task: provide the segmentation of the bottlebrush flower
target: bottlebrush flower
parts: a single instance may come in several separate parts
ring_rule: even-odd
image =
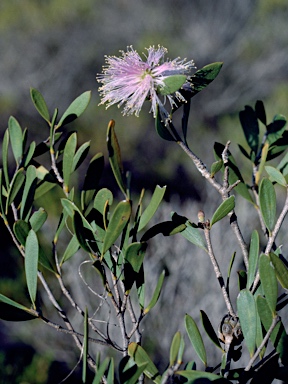
[[[187,77],[192,68],[195,68],[193,60],[186,62],[186,59],[182,60],[179,58],[164,61],[164,56],[167,52],[166,48],[159,46],[157,48],[150,46],[147,51],[146,61],[143,61],[140,55],[131,46],[127,48],[127,52],[121,51],[122,57],[110,56],[106,56],[105,60],[107,65],[103,67],[103,72],[96,77],[97,81],[103,85],[99,88],[101,99],[100,104],[107,104],[107,108],[114,104],[118,104],[118,108],[124,105],[123,111],[123,115],[130,115],[134,113],[138,116],[143,104],[146,99],[151,101],[151,110],[156,118],[157,106],[159,106],[161,117],[165,119],[168,118],[169,114],[164,106],[167,98],[172,108],[174,102],[173,97],[178,99],[184,101],[183,97],[177,90],[182,87],[192,86],[186,82]],[[174,75],[180,75],[180,84],[177,77],[179,85],[176,91],[175,84],[171,87],[168,86],[169,81],[166,80]],[[158,97],[163,95],[163,103]]]

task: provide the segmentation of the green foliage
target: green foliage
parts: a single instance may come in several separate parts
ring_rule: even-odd
[[[171,212],[171,219],[155,223],[155,215],[164,197],[166,187],[156,186],[152,195],[144,200],[145,190],[135,197],[131,192],[131,178],[124,168],[114,120],[109,121],[107,132],[108,159],[118,188],[124,199],[119,201],[117,193],[104,186],[101,179],[105,174],[104,155],[100,152],[88,159],[90,142],[84,142],[78,147],[78,132],[65,132],[66,125],[80,117],[89,104],[92,92],[85,92],[74,100],[58,120],[58,109],[51,115],[42,94],[34,88],[30,90],[32,102],[48,130],[41,143],[28,142],[27,129],[23,130],[15,117],[10,117],[2,145],[2,168],[0,172],[0,216],[24,262],[27,295],[31,303],[31,309],[4,294],[0,293],[0,318],[7,321],[25,321],[36,319],[60,331],[72,334],[82,354],[82,383],[89,382],[88,366],[95,371],[93,383],[113,383],[134,384],[146,377],[155,383],[215,381],[245,383],[262,379],[268,370],[272,380],[285,374],[288,363],[287,333],[278,313],[287,306],[288,271],[287,260],[275,242],[288,210],[288,197],[281,209],[277,191],[287,191],[288,157],[285,153],[277,165],[277,157],[287,150],[288,140],[285,117],[277,114],[269,124],[263,102],[257,101],[255,107],[246,106],[239,116],[249,150],[239,148],[249,162],[252,171],[247,183],[238,164],[230,152],[229,144],[214,143],[216,161],[208,168],[188,146],[187,139],[190,99],[214,81],[223,63],[213,63],[197,71],[192,77],[172,76],[165,81],[165,87],[157,91],[164,97],[177,91],[186,98],[187,104],[177,99],[169,120],[161,121],[160,114],[155,118],[156,130],[162,139],[173,141],[181,147],[208,183],[218,191],[220,198],[210,219],[200,209],[196,223],[175,212]],[[197,323],[189,314],[185,316],[185,329],[196,354],[204,366],[204,370],[197,370],[194,362],[183,363],[185,348],[184,337],[179,330],[172,338],[165,372],[160,372],[147,351],[141,345],[141,322],[158,303],[164,286],[166,272],[162,271],[155,279],[150,296],[147,301],[146,256],[151,240],[155,241],[160,234],[166,236],[183,236],[194,248],[199,247],[204,257],[209,257],[226,307],[217,333],[204,310],[200,310],[203,329],[218,352],[219,360],[216,366],[208,366],[209,356]],[[77,303],[65,285],[66,266],[79,255],[86,257],[84,263],[102,286],[100,293],[87,283],[79,266],[79,276],[89,289],[102,302],[97,308],[87,309],[87,303]],[[217,249],[213,248],[215,224],[220,225],[228,220],[241,250],[229,249],[228,272],[226,282],[217,260]],[[250,202],[251,215],[255,207],[260,224],[254,227],[246,245],[236,214],[243,198]],[[91,342],[112,348],[123,355],[117,371],[113,355],[102,360],[91,355],[89,347]],[[82,332],[76,331],[69,317],[54,294],[55,286],[59,287],[61,294],[82,319]],[[45,302],[40,299],[44,293],[64,322],[65,326],[52,322],[52,313],[46,313]],[[105,331],[97,325],[97,312],[105,303],[110,310]],[[116,341],[109,330],[112,310],[122,336]],[[237,273],[239,286],[237,299],[230,296],[230,286],[237,290],[237,279],[232,268],[240,258],[243,266]],[[172,121],[173,113],[182,106],[184,110],[179,134]],[[249,357],[243,354],[244,368],[236,365],[242,354],[242,345],[249,351]],[[266,354],[267,344],[279,354],[279,361]],[[56,226],[51,225],[51,208],[57,213]],[[47,206],[38,204],[39,198],[50,196]],[[71,175],[78,170],[83,176],[80,183]],[[49,192],[54,187],[53,201]],[[262,125],[265,131],[261,138]],[[246,220],[255,224],[248,216]]]

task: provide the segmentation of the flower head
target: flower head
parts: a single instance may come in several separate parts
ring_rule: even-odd
[[[120,108],[124,103],[123,115],[129,115],[134,113],[138,116],[144,102],[147,99],[151,101],[151,110],[155,118],[158,104],[162,117],[167,118],[169,115],[164,106],[167,98],[172,108],[174,102],[172,95],[183,100],[183,96],[178,92],[172,94],[165,94],[162,102],[159,97],[159,90],[165,89],[165,80],[172,75],[188,75],[192,68],[195,68],[193,60],[186,62],[186,59],[182,60],[179,58],[164,61],[164,56],[167,52],[166,48],[159,46],[157,48],[150,46],[147,51],[146,61],[143,61],[140,55],[131,46],[127,48],[127,52],[121,51],[122,57],[110,56],[106,56],[106,66],[103,67],[103,73],[96,77],[98,82],[103,83],[99,90],[102,99],[100,104],[107,104],[107,108],[116,103]]]

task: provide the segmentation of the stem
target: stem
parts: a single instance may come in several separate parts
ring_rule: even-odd
[[[277,316],[273,318],[271,325],[263,340],[258,348],[255,353],[250,360],[246,368],[245,367],[245,371],[249,371],[251,368],[253,364],[259,355],[263,347],[264,347],[268,340],[270,336],[277,324],[280,320],[279,316]]]
[[[236,315],[234,311],[225,286],[223,277],[222,276],[219,266],[214,254],[211,241],[210,234],[210,230],[206,227],[208,226],[204,226],[204,232],[207,245],[208,249],[208,253],[215,272],[217,278],[221,288],[223,296],[228,312],[231,316],[236,317]]]

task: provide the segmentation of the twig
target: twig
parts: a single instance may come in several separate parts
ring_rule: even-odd
[[[272,319],[271,327],[270,325],[270,327],[257,350],[256,351],[254,355],[253,355],[245,369],[245,371],[249,371],[251,368],[255,360],[256,360],[260,353],[263,347],[264,347],[268,340],[270,336],[277,324],[280,320],[279,316],[277,316]]]
[[[207,245],[208,249],[208,253],[215,272],[217,278],[221,288],[223,296],[228,312],[231,316],[236,317],[236,315],[234,311],[230,300],[227,292],[221,272],[217,261],[214,254],[211,241],[210,234],[210,230],[204,223],[204,232]]]

